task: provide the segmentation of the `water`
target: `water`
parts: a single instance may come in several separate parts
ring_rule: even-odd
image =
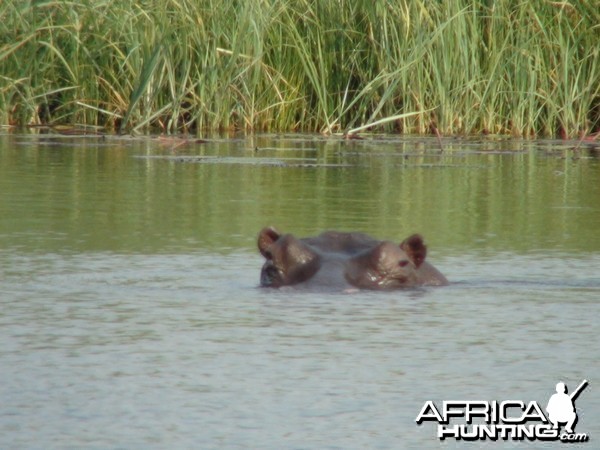
[[[573,446],[592,449],[600,435],[599,352],[600,236],[600,159],[592,146],[573,152],[574,142],[447,140],[441,153],[435,140],[385,137],[348,142],[303,135],[266,136],[185,144],[148,139],[87,138],[4,134],[0,142],[0,448],[399,448],[462,447],[468,443],[451,439],[439,442],[434,423],[414,423],[426,400],[534,400],[544,407],[559,380],[572,390],[585,378],[591,383],[575,401],[579,418],[576,431],[590,435],[590,442]],[[296,288],[262,289],[257,286],[262,261],[255,248],[256,233],[267,224],[304,237],[328,229],[355,230],[399,241],[416,230],[424,235],[430,249],[429,258],[452,282],[451,286],[391,292],[320,293]],[[472,442],[471,447],[523,446],[522,441]],[[559,446],[534,440],[528,447]]]

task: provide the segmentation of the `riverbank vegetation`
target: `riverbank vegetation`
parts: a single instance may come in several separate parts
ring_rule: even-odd
[[[354,132],[368,128],[383,132],[460,134],[477,133],[574,137],[600,130],[600,11],[597,0],[566,1],[528,0],[519,1],[347,0],[255,0],[239,1],[201,0],[110,0],[50,1],[5,0],[0,3],[0,125],[64,124],[101,127],[121,132],[157,130],[168,132],[216,130]]]

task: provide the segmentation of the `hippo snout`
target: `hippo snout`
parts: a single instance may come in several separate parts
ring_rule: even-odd
[[[282,275],[278,269],[273,265],[268,262],[263,266],[261,271],[260,282],[261,285],[267,287],[276,287],[280,285],[279,281],[282,279]]]

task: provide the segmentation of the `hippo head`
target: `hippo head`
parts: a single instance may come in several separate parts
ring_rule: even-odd
[[[416,286],[422,283],[418,270],[425,261],[427,250],[420,235],[416,234],[407,238],[399,245],[388,241],[384,241],[354,257],[348,261],[345,275],[348,282],[357,287],[369,289],[391,289]]]
[[[260,252],[266,259],[261,271],[260,282],[262,286],[275,287],[300,283],[309,279],[319,270],[321,264],[319,255],[309,246],[290,234],[281,235],[274,227],[266,227],[261,230],[258,237],[258,247]]]

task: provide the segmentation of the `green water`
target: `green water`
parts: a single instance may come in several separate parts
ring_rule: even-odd
[[[25,250],[185,251],[198,246],[215,250],[252,248],[257,230],[270,223],[298,235],[311,235],[326,229],[356,230],[398,240],[413,232],[421,232],[433,248],[451,254],[474,250],[527,252],[542,249],[581,253],[600,250],[600,157],[584,147],[575,160],[569,145],[559,143],[499,141],[449,141],[440,154],[435,140],[406,140],[384,139],[347,142],[308,136],[260,137],[244,140],[220,140],[206,144],[189,144],[173,149],[152,139],[129,141],[2,135],[0,143],[0,245],[19,245]]]
[[[578,431],[594,441],[600,436],[600,397],[594,376],[600,372],[600,160],[597,147],[568,142],[461,139],[444,139],[442,152],[436,139],[381,137],[352,141],[302,135],[216,138],[206,143],[169,143],[153,138],[81,137],[3,133],[0,138],[0,448],[218,448],[222,449],[343,448],[430,448],[440,445],[433,423],[414,423],[426,400],[536,400],[543,408],[560,380],[572,390],[585,378],[591,385],[577,397]],[[266,289],[257,287],[262,259],[256,249],[257,232],[267,224],[303,237],[329,229],[355,230],[399,241],[416,231],[429,243],[428,259],[450,280],[450,286],[385,292],[321,292],[299,288]],[[472,447],[508,445],[551,448],[557,443],[511,441],[472,442]],[[450,438],[448,446],[469,444]],[[588,442],[574,448],[592,448]]]

